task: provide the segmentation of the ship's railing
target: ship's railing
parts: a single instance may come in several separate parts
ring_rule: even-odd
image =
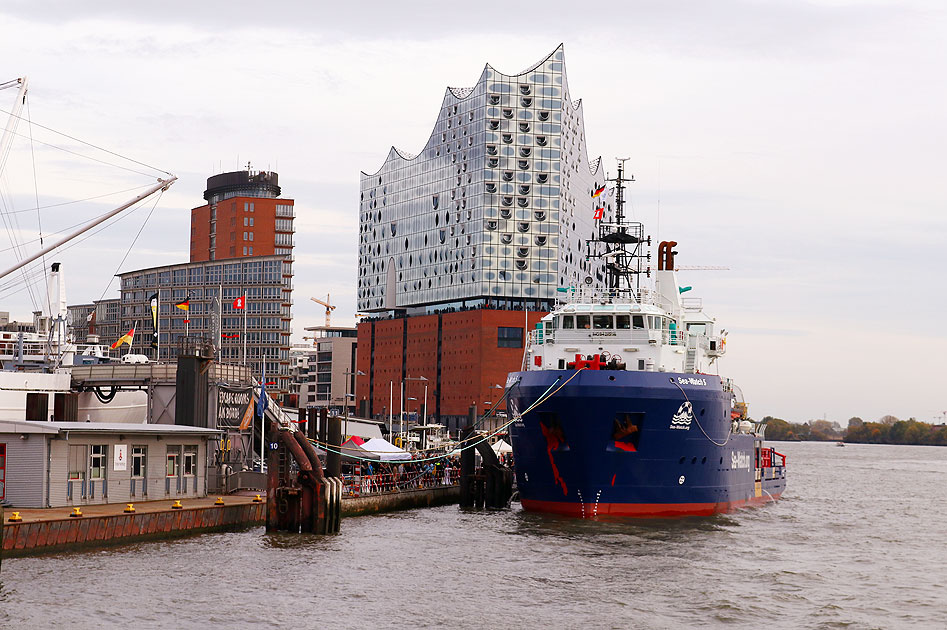
[[[562,344],[574,344],[612,342],[635,345],[686,345],[686,332],[679,330],[653,330],[636,328],[634,329],[552,329],[548,331],[537,329],[530,332],[528,340],[529,345]]]
[[[786,456],[783,454],[778,452],[772,447],[770,447],[761,449],[760,454],[761,464],[761,468],[768,468],[776,466],[781,467],[785,467]]]

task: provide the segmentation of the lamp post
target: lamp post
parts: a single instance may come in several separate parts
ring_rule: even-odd
[[[348,410],[347,412],[349,393],[348,391],[349,387],[350,377],[353,375],[360,376],[366,374],[360,370],[353,372],[347,370],[342,373],[346,377],[345,382],[344,392],[343,413],[344,421],[343,436],[347,434],[347,428]],[[354,397],[354,392],[351,396]]]

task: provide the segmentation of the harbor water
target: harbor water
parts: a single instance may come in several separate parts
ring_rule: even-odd
[[[947,628],[947,448],[813,443],[773,443],[788,458],[789,486],[781,502],[717,517],[676,520],[579,521],[513,510],[494,512],[462,512],[455,506],[345,519],[337,537],[266,535],[261,529],[51,556],[5,560],[0,575],[0,626],[26,628],[278,628],[693,628]]]

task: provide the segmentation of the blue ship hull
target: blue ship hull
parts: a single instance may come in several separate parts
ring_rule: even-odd
[[[786,486],[785,460],[752,434],[731,433],[731,394],[723,389],[720,377],[711,375],[611,370],[545,370],[511,373],[510,410],[526,413],[510,427],[519,495],[524,509],[587,518],[610,515],[652,517],[715,514],[750,504],[777,500]],[[546,392],[556,391],[533,410],[525,411]]]

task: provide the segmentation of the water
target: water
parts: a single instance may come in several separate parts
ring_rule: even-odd
[[[111,549],[5,561],[0,576],[0,623],[3,627],[286,628],[682,628],[699,627],[758,628],[947,628],[947,510],[944,483],[947,478],[947,448],[793,443],[777,443],[777,450],[788,454],[789,486],[780,503],[720,517],[679,520],[590,522],[529,514],[518,509],[502,512],[461,512],[455,506],[343,520],[342,534],[332,537],[265,535],[262,529]]]

